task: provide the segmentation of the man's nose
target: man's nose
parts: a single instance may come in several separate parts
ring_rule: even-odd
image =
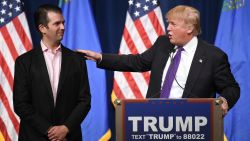
[[[167,29],[169,32],[171,30],[171,26],[172,25],[168,24]]]
[[[64,31],[65,27],[64,24],[60,24],[60,29],[63,29]]]

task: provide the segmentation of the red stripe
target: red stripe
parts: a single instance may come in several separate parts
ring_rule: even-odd
[[[1,117],[0,118],[0,130],[3,136],[5,141],[11,141],[10,136],[8,134],[7,129]]]
[[[126,43],[128,47],[128,48],[132,54],[138,54],[138,51],[134,43],[134,42],[131,37],[126,27],[125,26],[123,36]],[[149,80],[150,74],[147,72],[146,72],[142,73],[142,74],[147,83],[148,84],[149,84]]]
[[[133,92],[135,97],[138,98],[144,98],[141,93],[134,79],[134,78],[130,72],[123,72],[123,74],[125,77],[130,87]]]
[[[148,85],[149,85],[150,73],[148,72],[143,72],[142,74],[147,84]]]
[[[2,34],[4,39],[11,54],[14,61],[18,56],[18,54],[16,50],[10,35],[6,27],[7,26],[2,26],[4,27],[1,27],[0,31]]]
[[[137,20],[133,23],[135,23],[135,26],[143,42],[146,47],[146,48],[150,48],[152,45],[152,44],[143,26],[139,18],[138,20]]]
[[[133,54],[137,54],[138,52],[138,51],[134,43],[134,42],[131,37],[126,27],[125,26],[123,36],[128,48],[129,48],[129,49],[132,55]]]
[[[120,99],[125,99],[124,95],[121,90],[115,79],[114,80],[113,89],[117,98]],[[119,73],[120,73],[120,72],[119,71]]]
[[[158,35],[159,36],[165,34],[163,29],[160,23],[158,18],[155,13],[155,11],[151,11],[148,15],[149,18],[155,30]]]
[[[1,51],[0,53],[0,67],[2,68],[3,72],[5,75],[7,79],[10,86],[11,86],[11,90],[13,91],[13,86],[12,88],[13,84],[13,77],[9,68],[7,65],[7,63],[3,56],[2,55]]]
[[[28,51],[32,49],[32,44],[27,35],[23,27],[18,18],[19,17],[15,17],[12,21],[14,26],[15,26],[15,28],[22,42],[22,43],[24,46],[27,52]]]
[[[19,128],[19,123],[14,114],[13,110],[11,108],[7,98],[4,91],[3,90],[1,84],[0,86],[0,99],[1,99],[6,110],[13,125],[17,134],[18,134]]]

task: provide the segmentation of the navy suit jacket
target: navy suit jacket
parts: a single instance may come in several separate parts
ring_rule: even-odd
[[[90,93],[87,73],[86,64],[76,53],[62,46],[62,62],[57,94],[56,105],[54,105],[52,90],[46,65],[41,47],[40,46],[20,56],[16,60],[15,65],[14,88],[13,101],[14,99],[14,110],[20,118],[20,122],[19,141],[48,141],[47,132],[50,126],[61,125],[67,125],[69,132],[66,137],[68,141],[81,141],[82,139],[80,125],[90,109]]]
[[[240,88],[234,77],[231,72],[229,63],[227,55],[223,51],[218,48],[199,39],[198,44],[191,66],[186,83],[183,94],[182,98],[215,98],[217,93],[218,93],[227,100],[230,109],[235,103],[238,99],[240,95]],[[159,98],[160,96],[162,77],[164,68],[171,52],[173,51],[174,45],[170,43],[168,36],[160,36],[151,48],[147,50],[141,54],[131,55],[125,55],[103,54],[101,62],[96,63],[98,67],[112,70],[121,71],[127,71],[138,72],[151,71],[149,85],[146,97],[149,98]]]

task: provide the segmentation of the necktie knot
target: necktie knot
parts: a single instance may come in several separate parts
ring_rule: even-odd
[[[178,48],[178,52],[184,51],[184,48],[179,46],[178,46],[177,50]]]

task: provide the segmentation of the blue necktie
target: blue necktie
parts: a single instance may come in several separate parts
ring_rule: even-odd
[[[166,75],[163,86],[161,92],[160,98],[169,98],[170,92],[173,82],[175,78],[176,73],[180,62],[181,56],[181,51],[185,50],[182,48],[184,47],[179,47],[177,52],[172,61],[171,62]]]

